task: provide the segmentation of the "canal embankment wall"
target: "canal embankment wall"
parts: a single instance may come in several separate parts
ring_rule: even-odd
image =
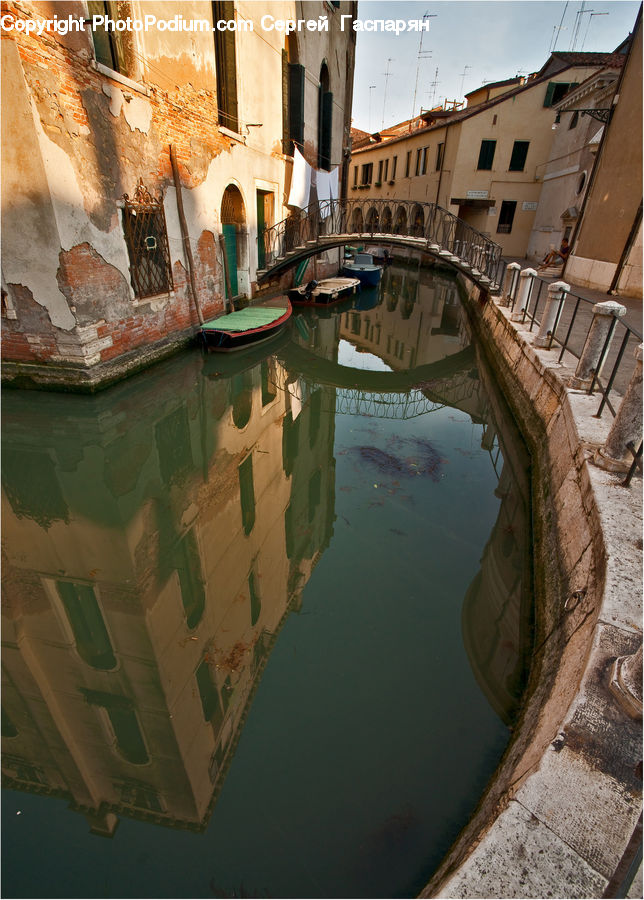
[[[468,280],[461,279],[467,313],[530,449],[532,460],[532,504],[536,622],[532,667],[520,715],[507,750],[474,815],[421,895],[425,897],[581,897],[624,896],[628,886],[641,837],[641,708],[618,674],[629,670],[642,641],[642,512],[640,480],[623,487],[623,475],[609,473],[593,464],[594,452],[606,442],[611,421],[597,418],[598,397],[567,387],[575,372],[551,350],[538,349],[527,325],[511,321],[509,309],[490,299]]]

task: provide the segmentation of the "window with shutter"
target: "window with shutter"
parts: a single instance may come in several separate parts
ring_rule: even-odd
[[[483,140],[482,139],[477,168],[479,170],[491,170],[495,152],[496,144],[496,140]]]
[[[509,171],[524,171],[529,145],[529,141],[515,141],[513,147],[511,158],[509,166]]]
[[[112,30],[108,31],[103,25],[94,29],[90,29],[94,46],[96,61],[109,68],[124,75],[129,75],[127,63],[128,49],[125,42],[131,39],[131,32],[127,31],[118,32]],[[107,17],[117,22],[123,18],[119,13],[119,6],[118,2],[88,0],[87,6],[90,19],[96,16]]]
[[[234,31],[214,31],[216,66],[218,116],[219,124],[235,132],[239,131],[237,95],[235,35]],[[234,3],[230,0],[220,0],[212,3],[213,17],[213,22],[234,20]]]

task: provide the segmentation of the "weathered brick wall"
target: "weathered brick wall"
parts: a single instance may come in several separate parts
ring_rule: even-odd
[[[183,188],[192,189],[203,181],[213,158],[230,149],[231,141],[214,127],[217,120],[216,90],[193,90],[189,83],[169,90],[151,84],[148,98],[152,115],[147,133],[128,125],[122,112],[118,117],[109,111],[115,89],[128,96],[128,88],[93,69],[89,35],[26,34],[5,33],[2,41],[12,41],[17,48],[29,98],[46,136],[65,152],[73,168],[86,215],[93,226],[123,242],[121,212],[117,204],[127,192],[131,197],[140,178],[153,195],[164,194],[173,183],[168,145],[174,144]],[[86,240],[66,249],[58,246],[59,262],[55,285],[65,297],[77,324],[71,331],[54,326],[48,314],[26,285],[16,281],[6,284],[17,318],[3,317],[3,360],[53,362],[63,359],[85,366],[112,359],[123,353],[198,325],[198,318],[185,266],[183,248],[176,239],[170,243],[174,291],[151,302],[135,302],[129,279]],[[223,273],[213,231],[202,229],[195,242],[195,223],[190,221],[196,288],[205,320],[223,311]],[[44,13],[28,4],[2,3],[2,11],[24,19],[32,12]],[[34,253],[38,253],[38,234],[33,234]],[[36,202],[47,204],[50,198],[40,196]],[[32,117],[30,108],[22,111],[26,118]],[[49,183],[55,175],[50,169],[47,173]],[[166,88],[170,79],[160,79]]]

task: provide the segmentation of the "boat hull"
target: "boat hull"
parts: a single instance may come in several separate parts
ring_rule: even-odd
[[[315,306],[322,307],[334,304],[356,293],[361,284],[358,278],[348,278],[326,279],[321,281],[310,293],[308,299],[306,293],[306,285],[289,290],[288,296],[294,306]]]
[[[342,270],[343,274],[349,277],[358,278],[363,286],[378,286],[382,275],[382,268],[378,266],[360,267],[349,264],[345,264]]]
[[[218,328],[216,324],[218,319],[201,327],[201,332],[205,347],[209,351],[227,353],[240,351],[256,347],[260,344],[270,340],[282,331],[292,313],[291,302],[285,297],[286,302],[278,308],[284,311],[279,317],[267,324],[242,330],[229,331],[224,327]],[[273,305],[267,304],[259,304],[268,308],[277,308]],[[227,317],[223,316],[221,320],[223,326]]]

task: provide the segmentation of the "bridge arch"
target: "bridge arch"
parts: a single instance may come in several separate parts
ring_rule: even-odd
[[[406,247],[431,256],[461,271],[484,290],[498,289],[502,270],[501,247],[488,237],[436,204],[405,200],[351,200],[329,200],[322,219],[317,202],[305,209],[292,213],[284,220],[263,233],[265,268],[257,271],[258,284],[298,264],[305,259],[330,249],[352,243],[382,243],[384,238],[392,246]]]

